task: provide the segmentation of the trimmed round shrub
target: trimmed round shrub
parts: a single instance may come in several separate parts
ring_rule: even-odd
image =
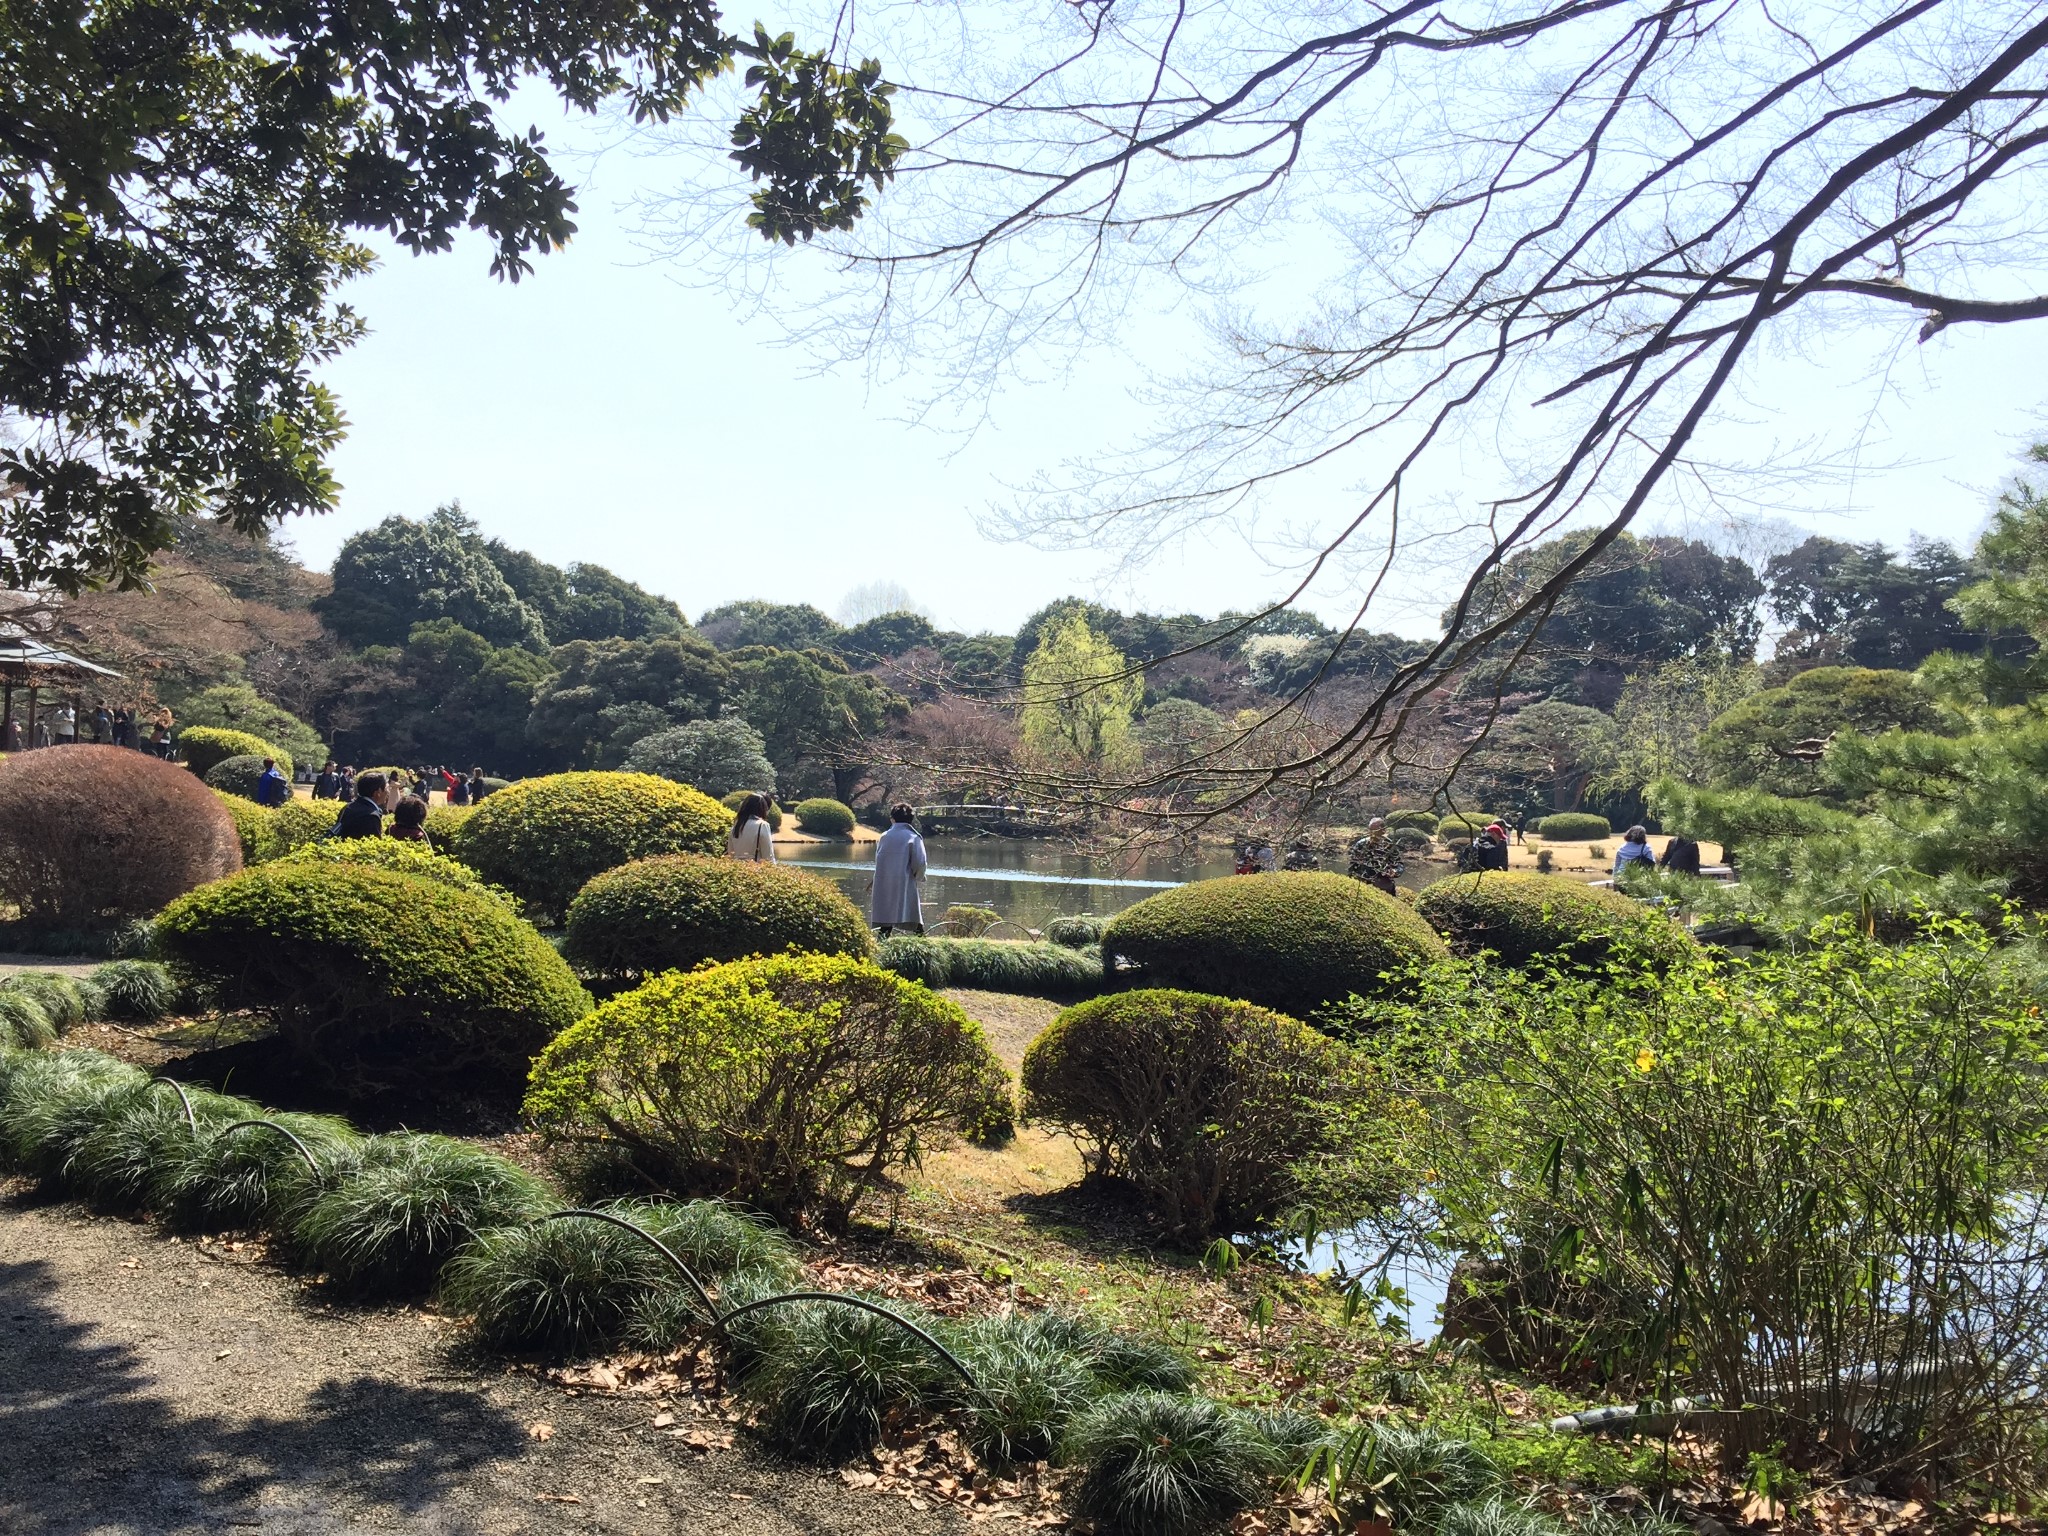
[[[1453,951],[1464,957],[1491,950],[1506,965],[1522,967],[1543,959],[1576,966],[1595,966],[1625,954],[1661,965],[1676,964],[1699,952],[1692,937],[1670,919],[1617,891],[1590,887],[1565,877],[1523,872],[1488,871],[1445,878],[1426,887],[1416,899],[1416,912],[1447,939]]]
[[[419,1293],[431,1288],[441,1267],[475,1231],[514,1223],[545,1212],[554,1202],[544,1182],[508,1160],[445,1136],[402,1133],[367,1140],[334,1187],[313,1200],[293,1227],[289,1239],[304,1264],[325,1272],[338,1287],[365,1294]]]
[[[221,789],[212,789],[212,793],[223,806],[232,821],[243,865],[250,866],[269,861],[279,853],[277,826],[271,813],[248,798]]]
[[[1022,1065],[1025,1116],[1053,1124],[1080,1142],[1092,1170],[1126,1181],[1175,1240],[1196,1241],[1223,1232],[1250,1230],[1297,1199],[1296,1164],[1334,1146],[1347,1102],[1357,1091],[1347,1048],[1295,1020],[1248,1003],[1184,991],[1138,990],[1095,999],[1067,1009],[1032,1042]]]
[[[814,875],[777,865],[686,854],[636,861],[594,877],[571,904],[562,952],[571,963],[590,975],[641,978],[671,969],[690,970],[707,960],[721,962],[791,950],[870,957],[874,946],[864,915],[835,885]]]
[[[177,971],[209,987],[222,1007],[266,1013],[303,1061],[359,1086],[463,1074],[490,1080],[516,1079],[549,1039],[588,1010],[589,999],[567,965],[537,932],[493,897],[412,875],[350,862],[276,861],[193,892],[168,907],[157,924],[157,946]]]
[[[280,856],[281,864],[344,864],[385,869],[430,880],[438,884],[488,898],[516,914],[517,905],[510,893],[487,883],[475,870],[451,857],[437,853],[427,844],[401,838],[334,838],[308,843]]]
[[[1588,813],[1554,813],[1541,819],[1535,829],[1546,841],[1589,841],[1613,835],[1611,825],[1605,817]]]
[[[1133,1392],[1102,1399],[1080,1416],[1069,1433],[1064,1456],[1084,1469],[1070,1496],[1075,1508],[1120,1536],[1179,1536],[1210,1525],[1263,1498],[1267,1479],[1290,1470],[1279,1450],[1264,1436],[1254,1415],[1208,1398],[1156,1392]]]
[[[112,961],[95,968],[90,978],[102,997],[105,1016],[113,1019],[152,1022],[168,1016],[174,1011],[178,998],[178,982],[162,964],[148,960],[125,959]]]
[[[1438,827],[1438,818],[1435,813],[1422,809],[1401,809],[1388,812],[1384,818],[1390,833],[1406,827],[1428,834],[1434,834]]]
[[[1425,853],[1433,846],[1434,839],[1430,833],[1415,827],[1401,827],[1393,830],[1390,835],[1393,842],[1403,853],[1414,855]]]
[[[1486,827],[1500,818],[1496,814],[1472,812],[1446,815],[1439,820],[1436,829],[1437,836],[1446,843],[1468,841]]]
[[[88,988],[69,976],[49,971],[22,971],[0,979],[0,995],[13,994],[31,997],[43,1008],[53,1029],[61,1035],[97,1015],[104,1002],[95,989],[88,996]]]
[[[861,1194],[907,1163],[917,1146],[985,1111],[992,1089],[1009,1081],[978,1025],[956,1005],[863,960],[831,955],[795,955],[733,962],[689,975],[669,972],[607,1003],[558,1037],[535,1064],[525,1110],[553,1142],[625,1150],[641,1170],[678,1190],[730,1195],[769,1211],[841,1219]]]
[[[1278,872],[1194,882],[1151,897],[1116,916],[1104,931],[1102,946],[1106,972],[1120,964],[1137,967],[1142,985],[1181,988],[1239,998],[1300,1016],[1352,995],[1377,995],[1399,984],[1384,976],[1449,958],[1443,942],[1406,904],[1348,876],[1322,872]]]
[[[745,790],[736,790],[721,797],[721,804],[736,815],[742,804],[750,792]],[[782,808],[771,799],[766,817],[771,829],[771,833],[780,831],[785,817]]]
[[[963,938],[980,938],[1001,921],[1000,915],[992,909],[968,904],[953,904],[946,908],[942,921],[947,927],[951,936]]]
[[[294,796],[270,811],[274,843],[279,854],[287,853],[318,840],[331,829],[341,808],[337,802],[320,801]]]
[[[271,757],[288,780],[296,768],[289,754],[260,737],[247,732],[226,728],[190,725],[177,734],[176,745],[189,772],[205,777],[219,764],[229,759],[247,756],[258,760]]]
[[[731,818],[717,801],[691,788],[646,773],[576,772],[523,780],[492,794],[461,823],[454,834],[452,852],[488,879],[559,922],[577,893],[594,876],[634,860],[675,853],[723,854]]]
[[[185,770],[133,750],[110,746],[78,745],[14,754],[0,762],[0,898],[15,904],[25,926],[55,930],[108,930],[147,916],[193,887],[236,871],[243,863],[233,818],[219,796]]]
[[[40,1049],[55,1042],[59,1032],[41,1000],[25,992],[0,990],[0,1046],[26,1050]]]
[[[849,835],[855,826],[855,816],[851,809],[841,802],[834,799],[820,797],[805,800],[796,805],[794,812],[799,830],[813,835],[829,837],[839,837]]]
[[[1045,941],[1062,947],[1076,950],[1100,945],[1106,920],[1092,915],[1057,916],[1049,921],[1044,932]]]
[[[204,777],[206,783],[217,790],[255,801],[258,784],[263,772],[263,759],[255,756],[237,756],[224,759],[205,772]]]

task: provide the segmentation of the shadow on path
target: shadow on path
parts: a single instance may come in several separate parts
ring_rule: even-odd
[[[57,1275],[44,1260],[0,1263],[0,1529],[12,1536],[102,1536],[116,1532],[183,1533],[256,1526],[275,1531],[324,1531],[350,1524],[339,1505],[358,1511],[366,1503],[413,1515],[440,1501],[485,1463],[518,1455],[526,1439],[519,1425],[476,1392],[416,1386],[365,1376],[324,1383],[291,1416],[238,1419],[179,1411],[160,1395],[134,1347],[96,1340],[93,1329],[62,1317],[54,1305]],[[469,1529],[458,1518],[436,1528]]]

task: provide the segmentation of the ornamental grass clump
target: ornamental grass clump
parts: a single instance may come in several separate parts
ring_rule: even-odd
[[[23,1050],[41,1049],[55,1042],[59,1033],[42,1001],[27,992],[0,990],[0,1045]]]
[[[1313,872],[1279,872],[1194,882],[1153,896],[1116,916],[1103,933],[1102,952],[1106,971],[1133,970],[1141,985],[1182,988],[1238,998],[1302,1017],[1353,995],[1379,995],[1408,987],[1410,972],[1449,958],[1443,942],[1406,904],[1348,876]]]
[[[454,829],[451,852],[492,883],[508,889],[551,922],[560,924],[577,892],[596,875],[638,859],[681,853],[722,855],[731,818],[718,801],[691,788],[647,773],[575,772],[523,780],[492,793]]]
[[[288,1232],[308,1206],[329,1188],[337,1172],[356,1166],[364,1139],[346,1120],[296,1111],[242,1116],[262,1123],[220,1131],[160,1162],[152,1177],[148,1203],[184,1229],[198,1231],[257,1228]],[[313,1157],[310,1166],[298,1143]]]
[[[418,1294],[430,1290],[441,1267],[476,1230],[513,1224],[543,1213],[551,1204],[551,1192],[541,1180],[505,1159],[447,1137],[400,1132],[368,1139],[339,1175],[337,1182],[311,1202],[291,1229],[291,1243],[300,1260],[346,1291],[379,1295]]]
[[[972,1389],[957,1380],[952,1384],[967,1422],[968,1438],[974,1452],[1002,1464],[1048,1459],[1058,1450],[1073,1419],[1104,1390],[1085,1359],[1056,1336],[1031,1325],[1034,1320],[1013,1315],[980,1319],[955,1332],[949,1342],[975,1376]]]
[[[635,981],[668,970],[689,970],[706,961],[727,961],[794,950],[869,958],[875,948],[863,913],[829,881],[795,868],[694,855],[676,855],[635,861],[592,878],[570,906],[562,952],[585,975]]]
[[[6,1057],[5,1073],[0,1075],[0,1164],[40,1180],[56,1179],[76,1133],[90,1126],[97,1100],[133,1090],[149,1078],[142,1070],[94,1051],[24,1052]],[[169,1089],[157,1090],[170,1098]]]
[[[1522,872],[1487,871],[1444,878],[1426,887],[1416,899],[1415,912],[1441,934],[1456,954],[1467,957],[1490,950],[1506,965],[1524,967],[1537,963],[1595,967],[1625,956],[1659,966],[1677,965],[1699,956],[1698,946],[1684,929],[1659,912],[1615,890],[1598,890],[1567,878]]]
[[[885,968],[934,988],[954,987],[1045,996],[1078,996],[1099,992],[1104,977],[1100,953],[1043,942],[893,935],[878,945],[877,962]]]
[[[222,1007],[263,1013],[275,1020],[282,1043],[305,1063],[358,1092],[393,1083],[462,1079],[489,1089],[516,1083],[545,1042],[588,1010],[590,1000],[564,961],[537,932],[494,897],[427,878],[345,860],[292,856],[192,892],[166,909],[156,927],[156,946],[182,976],[209,987]]]
[[[1279,1450],[1261,1433],[1254,1415],[1207,1398],[1141,1390],[1100,1399],[1075,1421],[1067,1437],[1063,1455],[1083,1468],[1070,1496],[1074,1508],[1119,1536],[1180,1536],[1224,1519],[1260,1499],[1270,1479],[1288,1470]]]
[[[110,1019],[153,1022],[169,1016],[175,1010],[179,992],[178,982],[161,963],[146,960],[124,959],[110,961],[94,969],[89,978],[102,997],[105,1016]]]
[[[1171,1237],[1185,1243],[1255,1226],[1285,1210],[1301,1193],[1300,1167],[1313,1158],[1345,1152],[1369,1107],[1368,1089],[1346,1048],[1295,1020],[1239,1001],[1183,991],[1141,990],[1095,999],[1064,1011],[1029,1047],[1022,1067],[1026,1118],[1051,1123],[1079,1141],[1092,1171],[1121,1180],[1140,1196]]]
[[[1365,1420],[1313,1452],[1306,1480],[1319,1485],[1344,1523],[1383,1522],[1405,1529],[1430,1529],[1448,1507],[1486,1498],[1503,1484],[1500,1469],[1477,1444],[1434,1429],[1387,1420]]]
[[[1044,931],[1045,941],[1064,948],[1077,950],[1099,947],[1107,920],[1093,915],[1082,914],[1057,917],[1050,920]]]
[[[728,1195],[777,1214],[841,1220],[859,1196],[907,1164],[919,1147],[981,1113],[1007,1077],[976,1022],[949,1001],[864,961],[841,956],[805,955],[739,961],[687,975],[670,972],[608,1002],[555,1039],[534,1065],[525,1109],[552,1142],[576,1148],[622,1150],[644,1174],[677,1191]]]
[[[162,1083],[146,1082],[75,1100],[72,1109],[53,1126],[49,1154],[54,1157],[61,1144],[63,1160],[55,1168],[55,1182],[67,1192],[111,1211],[139,1210],[150,1203],[153,1188],[166,1169],[186,1160],[228,1124],[260,1114],[260,1107],[248,1100],[190,1087],[180,1094]]]
[[[21,971],[0,980],[0,996],[14,995],[30,998],[40,1005],[55,1033],[61,1035],[99,1015],[106,1002],[96,987],[60,973],[41,971]]]
[[[762,1404],[767,1430],[795,1454],[832,1458],[872,1447],[891,1413],[909,1413],[935,1402],[950,1371],[926,1342],[891,1320],[868,1311],[831,1303],[803,1302],[772,1310],[781,1314],[773,1341],[753,1354],[741,1376],[742,1390]],[[939,1324],[933,1315],[873,1295],[864,1297],[933,1331]]]

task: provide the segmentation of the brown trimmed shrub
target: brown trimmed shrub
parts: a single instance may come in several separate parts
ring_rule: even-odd
[[[1155,989],[1109,995],[1068,1008],[1033,1041],[1023,1062],[1026,1117],[1052,1123],[1079,1141],[1094,1171],[1125,1181],[1141,1197],[1173,1238],[1186,1242],[1253,1228],[1298,1199],[1297,1164],[1331,1150],[1349,1119],[1339,1108],[1353,1093],[1348,1049],[1292,1018],[1243,1002],[1186,991]]]
[[[132,750],[102,745],[73,745],[17,754],[0,763],[0,896],[18,905],[23,922],[45,929],[98,930],[152,915],[174,897],[240,869],[242,856],[234,822],[214,791],[187,770]]]

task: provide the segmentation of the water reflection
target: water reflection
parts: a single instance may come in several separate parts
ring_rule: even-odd
[[[1109,916],[1163,889],[1186,882],[1231,875],[1234,863],[1227,849],[1203,849],[1188,857],[1157,851],[1113,858],[1079,852],[1052,840],[935,835],[926,840],[930,869],[923,889],[927,921],[935,921],[949,904],[988,906],[1010,921],[1038,930],[1056,916],[1087,914]],[[786,863],[812,870],[837,884],[855,903],[865,906],[871,880],[871,845],[826,844],[780,844],[776,855]],[[1418,887],[1442,871],[1434,865],[1410,866],[1401,884]]]

